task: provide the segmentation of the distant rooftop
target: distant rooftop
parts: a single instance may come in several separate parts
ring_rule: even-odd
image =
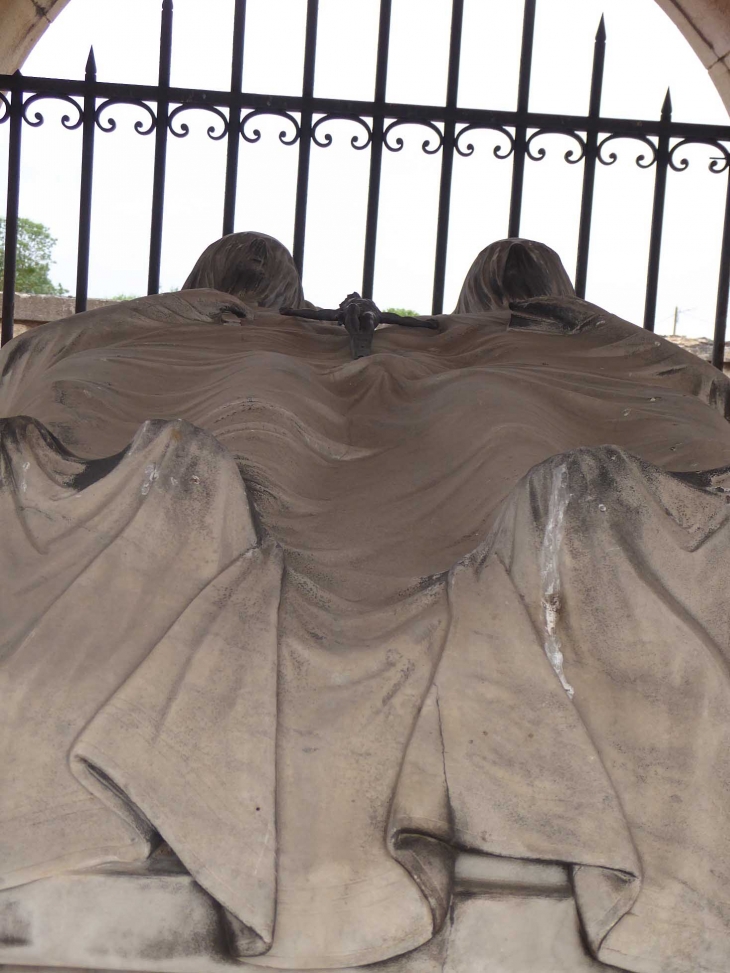
[[[678,335],[666,336],[669,341],[694,354],[706,361],[711,362],[712,358],[713,342],[711,338],[694,338]],[[730,342],[725,344],[724,364],[723,371],[730,374]]]

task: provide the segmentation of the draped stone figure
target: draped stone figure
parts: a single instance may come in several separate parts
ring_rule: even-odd
[[[183,289],[209,288],[232,294],[258,307],[278,310],[281,306],[304,307],[305,303],[299,274],[287,249],[277,240],[265,234],[250,232],[242,232],[228,235],[210,245],[203,253],[183,285]]]
[[[726,973],[730,962],[730,524],[730,383],[720,372],[667,342],[576,297],[556,254],[534,241],[500,240],[476,257],[453,314],[438,316],[432,329],[378,326],[369,356],[353,361],[348,336],[336,322],[279,314],[279,307],[307,308],[291,257],[278,242],[259,234],[236,234],[208,247],[180,293],[143,298],[70,318],[14,339],[0,355],[0,965],[181,973],[264,968],[402,973],[574,973],[611,967],[638,973]]]

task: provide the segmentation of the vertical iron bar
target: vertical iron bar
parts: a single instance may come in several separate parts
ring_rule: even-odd
[[[653,207],[644,320],[643,327],[653,333],[655,325],[662,236],[669,155],[670,129],[672,114],[671,95],[669,89],[662,107],[660,133],[658,139],[655,185]]]
[[[584,164],[584,173],[579,231],[575,287],[577,295],[581,298],[585,298],[589,254],[597,159],[598,130],[586,132],[586,144]],[[589,118],[599,119],[604,74],[606,43],[605,19],[602,15],[595,42],[589,109]]]
[[[384,121],[383,115],[374,115],[372,123],[372,137],[364,254],[362,296],[368,299],[372,299],[374,283],[374,273],[382,164]],[[380,9],[374,105],[381,108],[385,101],[386,93],[389,46],[392,0],[381,0]]]
[[[723,372],[727,320],[729,304],[730,282],[730,168],[728,176],[723,234],[721,250],[720,267],[713,347],[712,364]]]
[[[0,343],[3,345],[13,338],[17,255],[22,124],[23,116],[22,74],[18,69],[13,76],[11,93],[6,222],[5,226],[2,321]]]
[[[519,236],[520,229],[527,139],[526,134],[526,124],[524,119],[519,119],[515,129],[515,142],[508,236],[512,238]],[[528,112],[530,83],[532,66],[536,9],[536,0],[525,0],[518,93],[517,113],[523,117]]]
[[[447,116],[444,125],[444,140],[440,186],[432,310],[432,314],[441,314],[443,310],[447,250],[455,139],[455,122],[452,114],[457,105],[461,47],[462,43],[463,12],[464,0],[453,0],[450,42],[446,104]]]
[[[300,121],[300,143],[296,192],[293,259],[301,276],[303,267],[311,144],[312,116],[311,101],[314,91],[314,83],[319,0],[307,0],[307,12],[305,42],[305,50],[302,91],[303,103]]]
[[[234,229],[240,137],[241,103],[240,97],[242,90],[243,64],[246,9],[246,0],[235,0],[233,31],[233,44],[231,78],[231,105],[229,111],[229,125],[227,147],[227,158],[224,199],[223,236],[232,233]]]
[[[166,161],[169,110],[169,95],[171,60],[173,16],[173,0],[162,0],[160,47],[159,62],[157,116],[155,139],[155,149],[148,282],[148,294],[159,294],[164,202]]]
[[[83,112],[83,130],[78,243],[75,312],[80,313],[87,309],[89,270],[91,219],[96,101],[96,84],[97,70],[92,46],[86,65]]]

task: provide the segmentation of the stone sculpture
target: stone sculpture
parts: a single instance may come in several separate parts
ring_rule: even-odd
[[[338,309],[308,309],[281,307],[279,313],[304,319],[336,322],[344,327],[350,338],[351,353],[354,360],[371,354],[375,329],[382,324],[393,324],[409,327],[424,327],[434,330],[439,327],[434,318],[421,320],[416,317],[409,317],[390,312],[382,312],[371,300],[362,298],[358,292],[352,292],[340,305]]]
[[[82,314],[15,339],[0,356],[2,578],[0,602],[0,964],[192,973],[261,968],[419,973],[574,973],[613,967],[638,973],[726,971],[730,962],[730,841],[726,821],[730,784],[730,598],[730,382],[682,350],[575,297],[556,255],[532,241],[500,241],[478,255],[453,315],[438,316],[436,330],[381,326],[371,356],[352,361],[348,337],[337,324],[279,314],[280,305],[307,308],[289,254],[271,238],[238,233],[206,250],[183,291]]]
[[[242,232],[228,235],[212,243],[203,253],[183,285],[183,289],[212,289],[231,294],[261,308],[277,309],[282,305],[298,308],[308,306],[305,301],[298,272],[289,252],[278,240],[265,234],[250,232]]]

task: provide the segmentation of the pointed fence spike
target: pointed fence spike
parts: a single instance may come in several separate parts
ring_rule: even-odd
[[[602,14],[598,29],[596,35],[595,39],[597,43],[606,43],[606,37],[605,16],[606,15]]]
[[[662,108],[662,118],[671,118],[673,108],[670,88],[668,88],[664,102]]]
[[[97,70],[93,46],[93,44],[90,48],[88,57],[86,65],[86,73],[87,77],[91,75],[96,76]]]

